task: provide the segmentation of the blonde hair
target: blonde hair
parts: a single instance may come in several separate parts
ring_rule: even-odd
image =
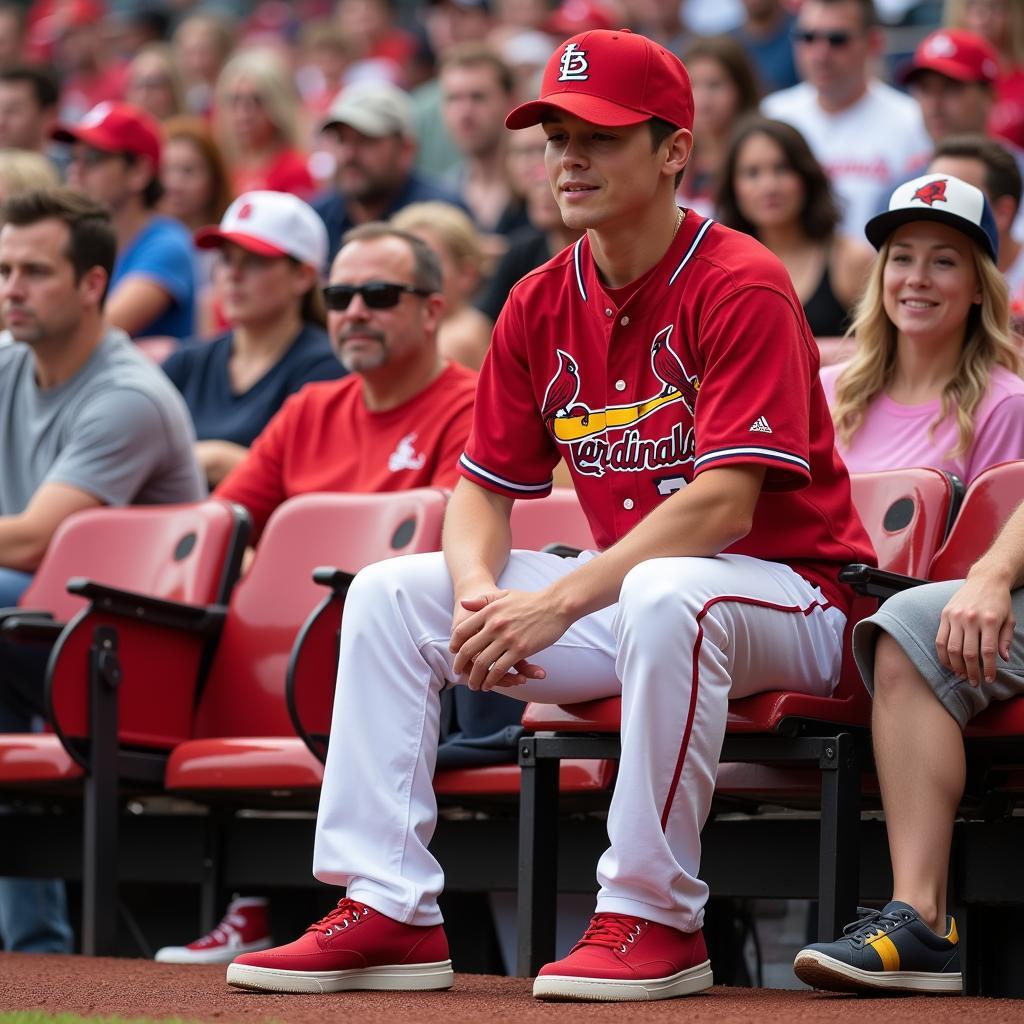
[[[981,304],[969,313],[965,338],[954,373],[942,391],[939,415],[929,429],[929,436],[955,410],[959,441],[948,454],[953,457],[965,453],[972,445],[975,429],[975,413],[989,386],[992,367],[1002,366],[1020,377],[1024,368],[1009,327],[1009,296],[1006,281],[991,258],[973,243],[972,253],[982,295]],[[847,337],[855,336],[857,344],[854,356],[837,380],[832,416],[839,438],[847,445],[862,425],[868,407],[891,381],[896,362],[897,332],[883,306],[883,276],[891,244],[891,237],[882,246],[875,261]]]
[[[241,81],[249,81],[259,96],[264,110],[282,143],[294,148],[299,147],[300,133],[300,98],[289,69],[278,51],[267,47],[255,47],[237,53],[224,66],[217,80],[216,93],[216,108],[222,109],[231,90]],[[222,119],[217,116],[217,129],[219,140],[224,151],[232,156],[236,156],[236,147],[226,131]]]
[[[58,173],[50,160],[38,152],[18,149],[0,149],[0,199],[5,199],[15,194],[29,190],[56,187],[60,184]]]
[[[459,270],[470,268],[480,273],[483,265],[483,255],[478,231],[469,216],[462,209],[443,201],[429,201],[407,205],[390,218],[390,223],[401,230],[414,233],[418,230],[425,229],[436,234]]]
[[[181,116],[186,109],[184,82],[172,48],[168,43],[154,42],[146,45],[140,49],[130,63],[129,75],[140,60],[153,59],[160,63],[162,74],[166,77],[167,87],[171,95],[174,111],[170,116]],[[132,85],[129,78],[129,90]]]
[[[1014,64],[1018,66],[1024,64],[1024,5],[1018,0],[1005,0],[1005,7],[1008,26],[1008,53]],[[965,28],[965,0],[946,0],[944,23],[948,28]]]

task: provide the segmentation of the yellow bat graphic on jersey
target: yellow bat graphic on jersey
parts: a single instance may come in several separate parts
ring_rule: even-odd
[[[606,409],[597,410],[581,416],[556,416],[552,421],[552,429],[556,439],[561,442],[572,443],[604,432],[609,429],[629,426],[643,419],[663,406],[669,405],[681,400],[682,396],[678,389],[642,402],[626,406],[613,406]]]

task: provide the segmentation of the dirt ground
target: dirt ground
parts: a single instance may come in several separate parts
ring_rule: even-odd
[[[402,1021],[459,1024],[463,1022],[553,1022],[557,1024],[685,1021],[689,1024],[757,1024],[774,1019],[791,1024],[820,1021],[825,1024],[861,1024],[866,1016],[912,1024],[957,1019],[958,1024],[1024,1024],[1024,1000],[948,998],[862,999],[816,993],[718,987],[692,998],[651,1003],[577,1005],[540,1003],[532,1000],[529,980],[480,975],[457,975],[455,987],[447,993],[351,993],[317,996],[281,996],[246,993],[227,987],[222,966],[181,967],[142,960],[0,954],[0,1010],[32,1010],[121,1017],[176,1018],[214,1024],[271,1020],[285,1024],[317,1024],[339,1016],[365,1024]]]

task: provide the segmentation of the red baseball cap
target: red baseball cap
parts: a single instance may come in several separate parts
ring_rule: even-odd
[[[553,107],[592,123],[612,127],[634,125],[656,116],[679,128],[692,129],[694,104],[688,74],[679,58],[643,35],[621,30],[594,30],[577,34],[558,47],[545,66],[539,99],[515,107],[505,119],[509,129],[522,129],[541,122],[549,108]]]
[[[597,29],[611,30],[616,22],[611,11],[595,0],[562,0],[543,23],[543,30],[548,33],[557,37],[562,37]]]
[[[57,141],[71,143],[81,143],[101,151],[132,154],[147,157],[155,167],[159,167],[161,152],[161,130],[158,122],[146,112],[130,104],[103,102],[90,109],[77,124],[58,124],[51,132],[51,137]]]
[[[979,35],[968,31],[956,29],[941,29],[926,36],[917,47],[912,60],[902,71],[900,77],[903,83],[907,83],[921,71],[932,71],[959,82],[994,84],[999,76],[999,61],[997,53],[988,41]]]

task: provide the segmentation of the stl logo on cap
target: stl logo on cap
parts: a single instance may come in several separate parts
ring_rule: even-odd
[[[930,207],[936,202],[948,202],[946,191],[947,179],[929,182],[917,189],[911,198],[913,200],[919,200]]]
[[[94,128],[102,124],[106,119],[112,110],[112,104],[108,101],[104,101],[97,104],[88,111],[80,120],[80,126],[84,128]]]
[[[560,59],[560,73],[557,81],[588,81],[589,63],[586,56],[587,51],[580,49],[577,43],[568,43]]]
[[[253,204],[250,202],[246,202],[241,206],[236,215],[238,220],[245,220],[250,218],[253,212]]]
[[[957,47],[955,42],[946,34],[941,33],[935,35],[925,44],[924,51],[925,55],[931,57],[940,58],[953,57],[957,52]]]

